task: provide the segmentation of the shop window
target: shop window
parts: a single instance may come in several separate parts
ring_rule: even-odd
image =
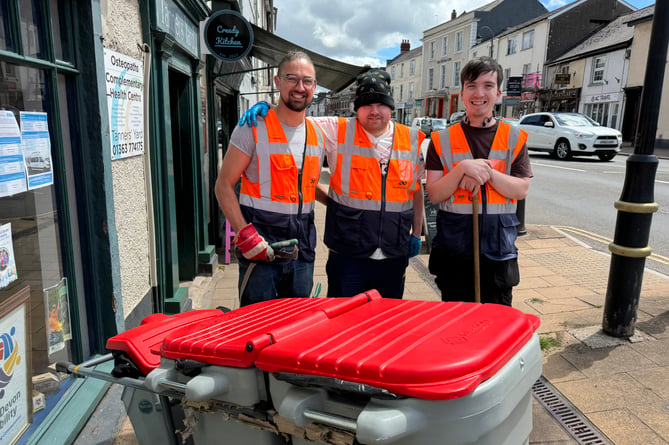
[[[611,105],[610,110],[611,108],[611,118],[610,127],[616,129],[618,124],[619,104],[617,103]]]
[[[72,8],[64,8],[65,1],[19,0],[15,2],[0,1],[0,46],[5,52],[0,57],[0,196],[0,304],[11,300],[20,291],[29,288],[30,348],[22,352],[24,361],[29,364],[32,377],[49,371],[48,367],[57,361],[79,361],[83,359],[80,338],[87,327],[80,314],[77,286],[81,286],[74,271],[82,261],[74,251],[74,244],[79,245],[76,215],[76,195],[74,185],[72,153],[69,125],[78,121],[72,114],[74,109],[71,102],[75,96],[72,88],[76,68],[68,61],[66,74],[56,72],[63,63],[72,59],[72,42],[67,36],[70,31],[60,14]],[[30,63],[14,62],[25,57],[30,57]]]
[[[65,62],[72,63],[73,61],[71,50],[71,37],[70,33],[71,27],[67,22],[67,17],[59,12],[65,9],[64,0],[52,0],[49,2],[53,35],[54,54],[56,59]]]
[[[20,25],[23,48],[23,54],[26,56],[43,59],[45,58],[44,50],[45,46],[43,33],[45,28],[41,20],[40,9],[41,2],[38,0],[20,0],[19,4],[20,18]]]
[[[8,19],[9,17],[9,2],[5,1],[0,1],[0,49],[8,51],[14,51],[14,44],[10,30],[9,26],[10,26]]]

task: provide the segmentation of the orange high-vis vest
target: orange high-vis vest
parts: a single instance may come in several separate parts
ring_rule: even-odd
[[[256,154],[258,158],[258,182],[253,182],[243,173],[240,194],[240,204],[256,209],[288,214],[313,211],[315,204],[315,193],[324,156],[324,135],[321,128],[306,119],[306,137],[301,176],[289,147],[288,141],[275,112],[270,110],[264,120],[258,120],[258,126],[253,128],[256,145]]]
[[[259,119],[256,127],[252,128],[256,144],[257,168],[257,181],[251,181],[245,171],[242,176],[239,200],[240,208],[246,221],[253,224],[261,235],[270,243],[296,238],[298,240],[299,258],[310,263],[315,260],[316,232],[314,221],[315,194],[325,153],[325,137],[321,128],[307,119],[305,123],[305,138],[303,148],[303,162],[300,170],[290,149],[289,143],[276,113],[271,109],[264,119]]]
[[[341,204],[365,210],[380,210],[382,201],[386,200],[386,211],[401,211],[412,207],[413,193],[419,188],[418,173],[420,158],[420,146],[425,136],[417,131],[412,133],[408,127],[395,123],[395,133],[393,139],[392,153],[388,163],[386,179],[384,184],[380,165],[370,141],[357,119],[339,118],[339,149],[337,155],[337,163],[331,176],[329,196]]]
[[[527,134],[523,131],[504,122],[499,121],[488,158],[493,162],[493,168],[508,175],[511,171],[512,164],[527,140]],[[451,171],[458,163],[468,159],[474,159],[460,123],[458,123],[431,135],[435,150],[441,161],[445,173]],[[486,211],[490,214],[516,213],[516,200],[507,198],[495,190],[490,184],[485,183]],[[449,199],[440,203],[440,209],[448,212],[462,214],[472,213],[472,195],[470,191],[458,188]],[[479,192],[478,199],[481,204],[483,194]]]
[[[395,124],[390,157],[384,173],[371,142],[357,119],[340,118],[338,125],[338,150],[336,164],[332,167],[325,232],[325,243],[331,250],[358,258],[368,258],[379,246],[387,257],[407,255],[413,218],[413,196],[420,186],[418,175],[421,160],[420,147],[425,137],[423,133],[400,124]]]

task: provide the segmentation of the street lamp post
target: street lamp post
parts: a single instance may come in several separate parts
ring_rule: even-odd
[[[669,39],[669,0],[657,0],[655,7],[639,117],[640,126],[633,155],[628,158],[625,180],[620,200],[615,203],[618,214],[613,243],[608,247],[612,254],[604,310],[602,328],[605,333],[613,337],[628,338],[634,334],[646,256],[651,252],[648,244],[652,215],[658,209],[658,205],[654,200],[654,183],[658,160],[653,153],[655,144],[661,97],[657,92],[661,90],[663,85]]]

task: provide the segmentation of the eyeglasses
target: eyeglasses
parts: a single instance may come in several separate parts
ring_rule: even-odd
[[[306,77],[300,78],[295,75],[289,74],[287,75],[280,76],[289,86],[293,87],[297,85],[301,81],[304,88],[309,88],[313,87],[316,83],[315,79],[310,77]]]

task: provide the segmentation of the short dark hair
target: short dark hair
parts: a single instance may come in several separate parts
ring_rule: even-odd
[[[291,62],[295,60],[303,59],[310,63],[313,67],[313,63],[309,55],[302,51],[296,50],[291,50],[282,58],[278,65],[278,75],[281,75],[281,71],[283,64]]]
[[[460,74],[461,86],[464,87],[465,82],[474,82],[481,74],[491,72],[497,72],[497,85],[499,90],[503,82],[503,71],[501,65],[494,59],[490,57],[484,56],[472,59],[465,64]]]

